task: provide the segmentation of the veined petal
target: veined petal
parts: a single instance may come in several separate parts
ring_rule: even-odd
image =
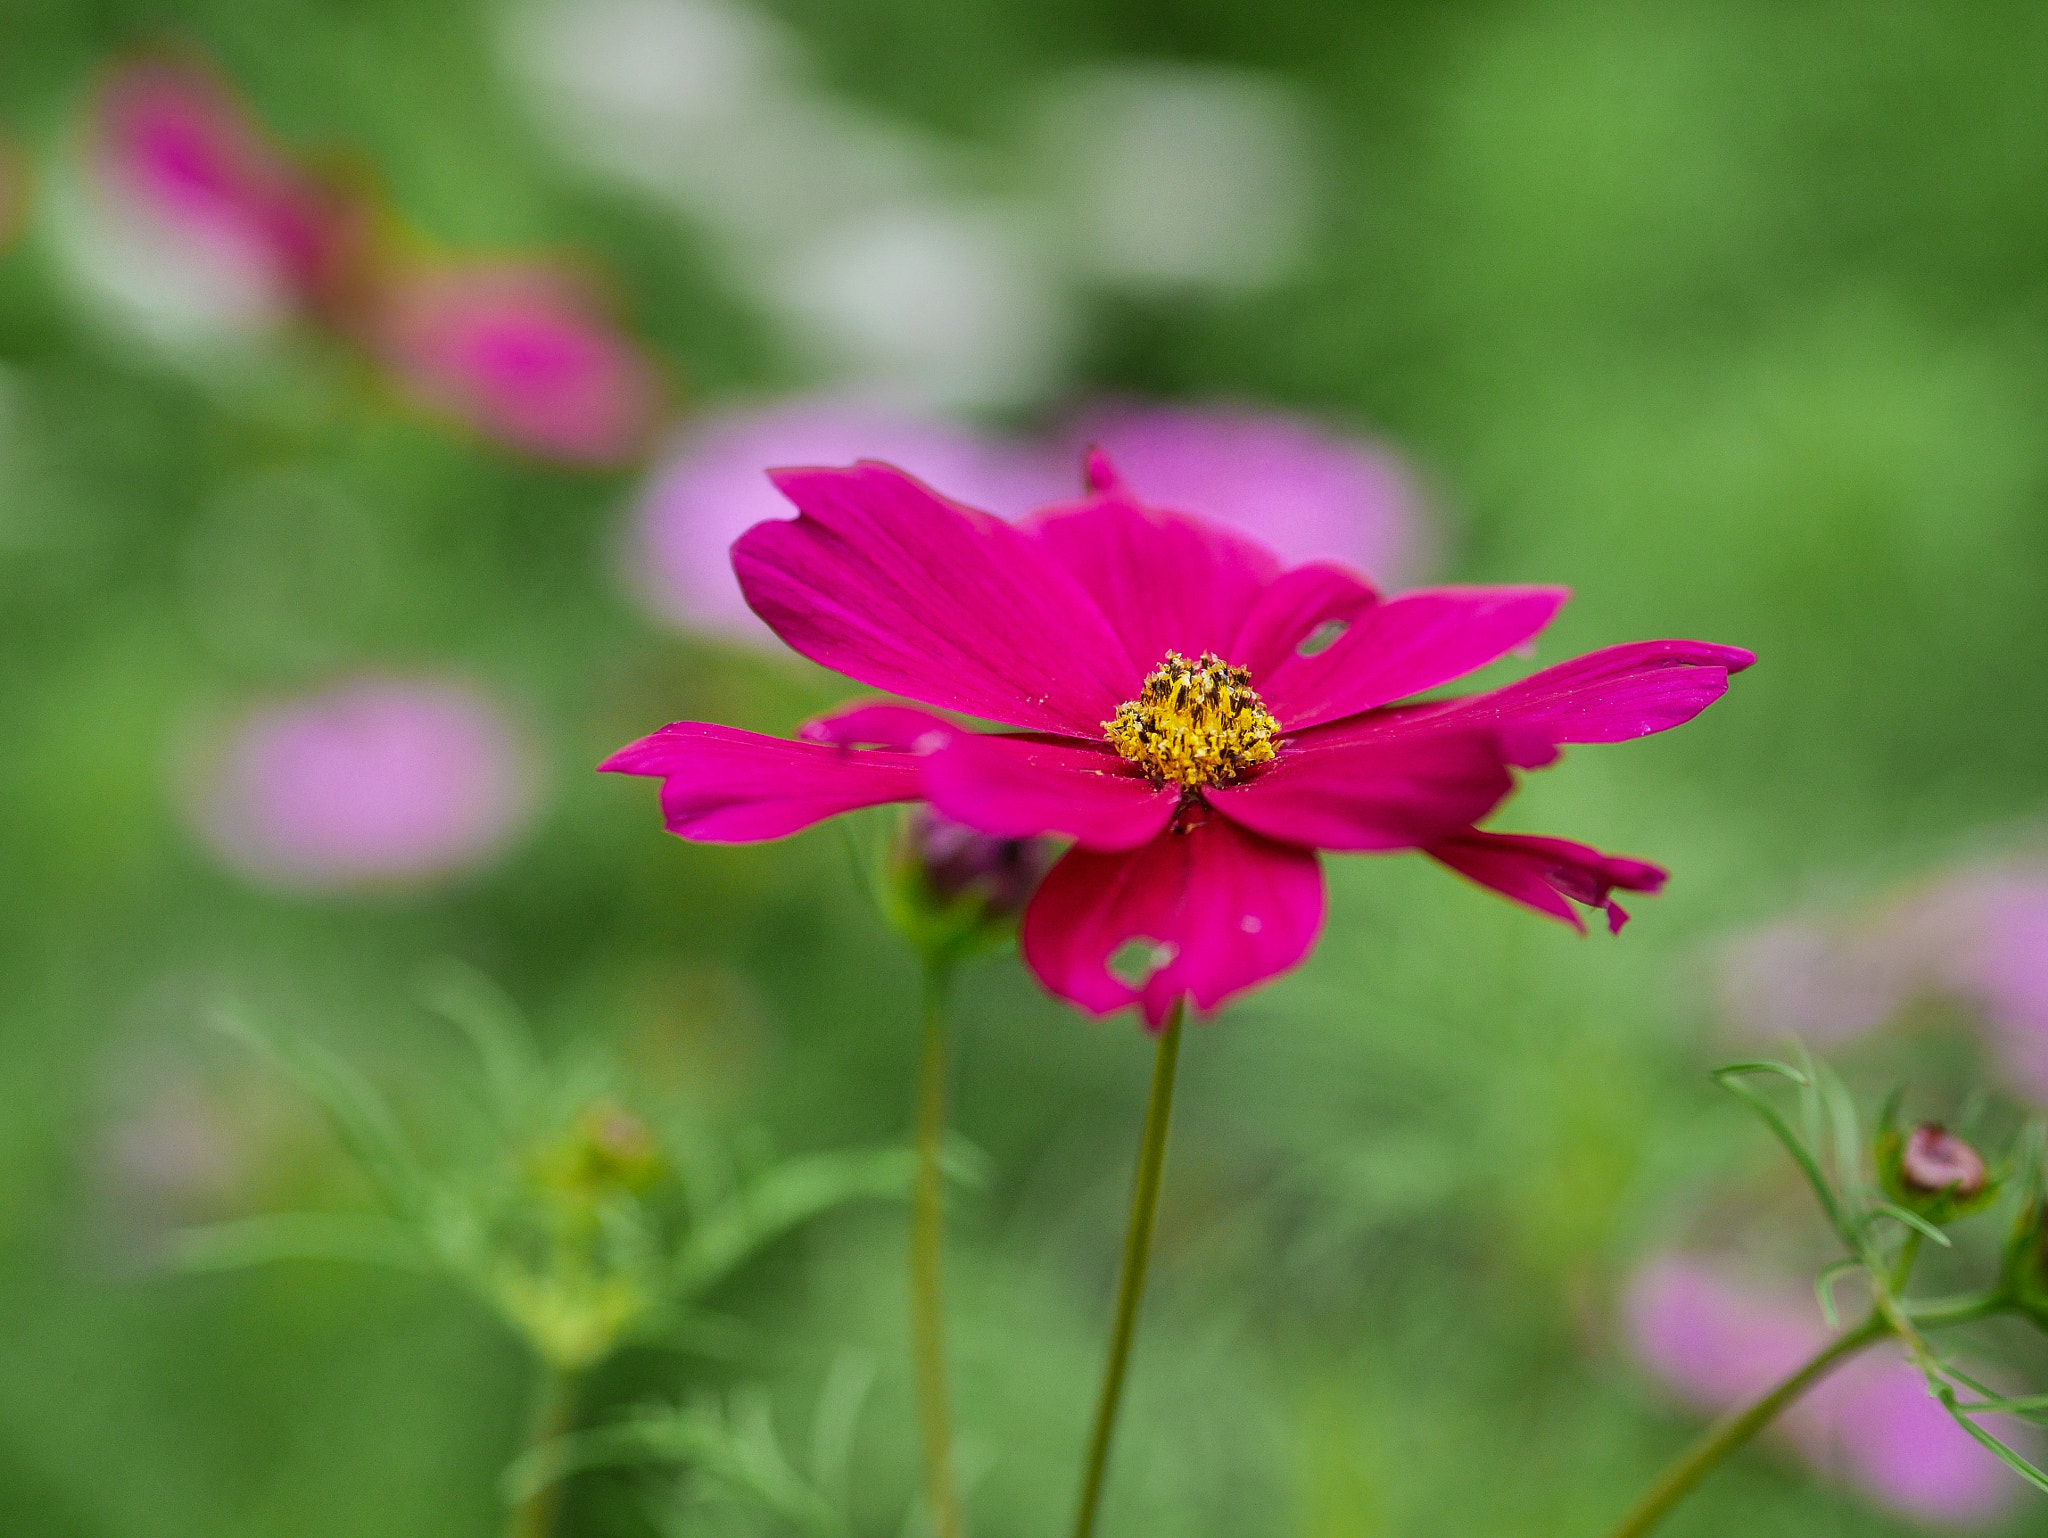
[[[721,843],[750,842],[784,837],[833,815],[873,805],[921,799],[921,758],[910,754],[788,741],[709,723],[680,722],[628,745],[599,766],[600,771],[662,778],[663,821],[670,832],[693,841]]]
[[[1407,593],[1369,609],[1326,649],[1309,656],[1289,655],[1269,674],[1254,679],[1270,711],[1291,731],[1349,716],[1414,695],[1489,664],[1542,631],[1568,596],[1568,590],[1556,587],[1448,587]]]
[[[1403,718],[1402,728],[1495,726],[1530,733],[1551,744],[1617,742],[1654,734],[1686,723],[1725,694],[1729,676],[1752,665],[1754,654],[1742,648],[1685,640],[1657,640],[1612,646],[1559,664],[1497,690],[1423,709]]]
[[[734,544],[733,566],[750,606],[793,650],[863,683],[964,713],[1033,729],[1092,737],[1144,677],[1093,600],[1039,540],[990,515],[950,502],[893,467],[865,461],[849,469],[789,469],[770,477],[801,512],[797,519],[758,524]]]
[[[1323,880],[1315,851],[1264,839],[1218,816],[1183,832],[1167,831],[1134,850],[1116,854],[1073,848],[1051,870],[1024,913],[1020,937],[1024,958],[1049,991],[1098,1016],[1138,1003],[1149,1027],[1161,1027],[1175,1002],[1187,996],[1204,1012],[1299,963],[1313,946],[1324,912]],[[1141,982],[1127,982],[1109,970],[1110,959],[1135,940],[1151,945],[1155,966]]]
[[[1090,483],[1103,488],[1083,502],[1039,511],[1021,525],[1079,581],[1120,636],[1132,661],[1148,672],[1172,650],[1194,658],[1204,651],[1221,652],[1232,643],[1264,587],[1281,573],[1278,559],[1256,542],[1229,529],[1181,513],[1142,505],[1124,488],[1099,452],[1090,458]]]
[[[1428,845],[1426,854],[1469,879],[1535,911],[1559,919],[1584,933],[1584,924],[1572,903],[1605,910],[1610,931],[1617,934],[1629,917],[1610,896],[1615,889],[1656,894],[1669,878],[1666,869],[1640,860],[1604,854],[1590,846],[1554,838],[1493,833],[1467,829]]]
[[[1210,804],[1226,817],[1271,839],[1333,850],[1380,851],[1421,846],[1485,816],[1514,788],[1499,740],[1489,732],[1446,733],[1409,739],[1330,740],[1324,743],[1286,743],[1277,758],[1246,783],[1231,787],[1209,787],[1204,793]]]
[[[1336,634],[1321,638],[1327,648],[1380,601],[1378,593],[1363,577],[1333,562],[1315,562],[1287,570],[1264,589],[1247,615],[1230,649],[1222,653],[1227,659],[1251,671],[1254,682],[1269,677],[1328,625]]]
[[[797,731],[801,740],[851,748],[882,748],[904,753],[930,752],[963,730],[944,718],[913,707],[865,700],[806,721]]]
[[[1109,851],[1130,849],[1159,835],[1179,803],[1179,786],[1159,787],[1107,748],[1000,735],[957,732],[924,759],[925,795],[943,815],[996,838],[1022,838],[1051,833],[1070,837],[1086,848]]]

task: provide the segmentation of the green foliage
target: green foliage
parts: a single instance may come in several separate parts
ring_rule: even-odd
[[[427,971],[424,991],[430,1003],[462,1030],[483,1073],[490,1128],[446,1167],[429,1171],[412,1149],[384,1097],[343,1060],[316,1044],[250,1027],[237,1012],[221,1011],[216,1019],[238,1039],[266,1051],[325,1112],[385,1209],[379,1213],[272,1213],[185,1230],[174,1237],[171,1257],[188,1269],[215,1270],[282,1259],[363,1261],[445,1273],[491,1304],[553,1372],[585,1373],[632,1339],[688,1342],[700,1333],[696,1302],[753,1253],[812,1218],[853,1200],[905,1198],[913,1169],[908,1149],[819,1154],[768,1165],[727,1188],[703,1171],[680,1171],[646,1120],[591,1083],[618,1077],[599,1064],[576,1071],[546,1062],[511,1002],[478,973],[443,959]]]
[[[1681,1429],[1627,1368],[1588,1348],[1630,1266],[1753,1171],[1761,1138],[1715,1112],[1699,1072],[1726,1027],[1711,999],[1714,958],[1732,932],[1806,904],[1839,908],[1952,858],[2024,843],[2048,760],[2048,488],[2044,9],[2015,0],[1947,7],[1567,0],[1490,7],[789,0],[772,8],[813,51],[812,77],[857,109],[958,134],[962,178],[1014,186],[1032,102],[1055,70],[1136,56],[1256,65],[1298,86],[1321,138],[1319,226],[1305,271],[1263,296],[1087,298],[1075,391],[1279,403],[1379,434],[1410,456],[1442,529],[1443,581],[1567,581],[1577,595],[1531,666],[1603,643],[1675,633],[1754,646],[1762,662],[1693,728],[1636,744],[1579,748],[1520,792],[1501,825],[1567,834],[1669,864],[1674,880],[1617,941],[1579,942],[1409,859],[1329,859],[1329,927],[1303,971],[1189,1038],[1149,1309],[1105,1529],[1204,1538],[1493,1538],[1599,1530],[1667,1457]],[[897,1532],[913,1483],[897,1214],[856,1210],[749,1251],[762,1212],[807,1206],[757,1187],[745,1127],[801,1160],[894,1144],[909,1120],[919,977],[825,831],[751,851],[691,848],[657,834],[652,790],[590,773],[606,752],[667,720],[702,716],[778,733],[853,691],[808,667],[661,630],[622,599],[612,554],[636,484],[523,463],[399,413],[328,355],[294,346],[250,378],[200,377],[93,321],[55,255],[42,200],[0,272],[0,1506],[12,1531],[114,1538],[467,1538],[503,1527],[494,1479],[522,1438],[532,1353],[499,1325],[487,1257],[524,1178],[506,1152],[570,1133],[587,1098],[620,1098],[654,1127],[677,1182],[629,1244],[642,1193],[523,1210],[521,1244],[559,1234],[653,1300],[689,1234],[734,1233],[683,1304],[644,1310],[619,1340],[688,1341],[694,1354],[621,1348],[588,1377],[591,1428],[625,1405],[711,1396],[729,1429],[735,1383],[805,1406],[849,1343],[880,1365],[844,1501],[799,1454],[785,1460],[866,1538]],[[500,67],[498,8],[379,0],[20,0],[0,24],[0,138],[45,165],[103,61],[165,37],[213,56],[284,136],[353,154],[428,238],[487,252],[569,251],[610,276],[628,320],[709,409],[810,383],[693,227],[553,155]],[[1145,1061],[1134,1030],[1060,1012],[999,952],[960,965],[956,1123],[991,1173],[953,1230],[961,1433],[990,1451],[973,1512],[982,1538],[1058,1531],[1093,1390]],[[186,749],[222,710],[361,667],[463,671],[525,711],[544,759],[544,815],[499,867],[425,892],[269,893],[217,868],[189,832]],[[159,1046],[222,996],[307,1088],[281,1129],[231,1097],[182,1122]],[[1685,1517],[1694,1531],[1900,1538],[1903,1522],[1762,1458],[1717,1475]],[[1936,1025],[1841,1057],[1864,1105],[1902,1077],[1960,1094],[1983,1077],[1961,1033]],[[1917,1232],[1836,1181],[1840,1126],[1801,1139],[1854,1240],[1825,1231],[1849,1271],[1899,1256]],[[2039,1144],[2025,1143],[2005,1184],[2013,1295],[2048,1320],[2038,1241]],[[644,1538],[652,1524],[629,1475],[593,1473],[571,1485],[563,1538]],[[453,1032],[412,1008],[407,981],[447,954],[498,981],[428,984]],[[1742,1074],[1794,1131],[1833,1114],[1803,1086]],[[223,1174],[165,1211],[173,1150]],[[1968,1223],[1923,1268],[1987,1266]],[[886,1183],[880,1152],[852,1156],[843,1190]],[[535,1049],[506,1034],[500,988],[531,1018]],[[263,525],[251,495],[315,487]],[[1875,1283],[1831,1277],[1844,1318]],[[617,1078],[568,1084],[595,1055]]]

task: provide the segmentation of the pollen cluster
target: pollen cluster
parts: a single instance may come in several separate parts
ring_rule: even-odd
[[[1273,759],[1278,725],[1251,686],[1249,673],[1206,651],[1194,662],[1175,652],[1168,652],[1162,665],[1146,679],[1139,698],[1120,704],[1114,719],[1103,723],[1108,740],[1123,757],[1141,766],[1154,780],[1190,786],[1232,784],[1254,766]]]

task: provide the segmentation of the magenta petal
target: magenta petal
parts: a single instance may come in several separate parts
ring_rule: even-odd
[[[833,815],[873,805],[921,799],[921,759],[912,755],[788,741],[709,723],[680,722],[628,745],[599,766],[601,771],[662,778],[663,821],[670,832],[690,840],[720,843],[750,842],[784,837]]]
[[[1299,963],[1312,947],[1322,921],[1324,900],[1320,867],[1314,851],[1267,840],[1213,817],[1185,832],[1167,832],[1135,850],[1114,854],[1074,848],[1050,872],[1025,911],[1020,937],[1024,957],[1048,990],[1096,1016],[1139,1003],[1148,1025],[1157,1029],[1184,995],[1204,1012]],[[1136,986],[1111,973],[1108,961],[1133,940],[1153,945],[1156,968]]]
[[[1081,584],[1119,634],[1132,661],[1150,671],[1172,650],[1191,657],[1229,647],[1265,585],[1280,573],[1278,559],[1247,537],[1186,515],[1142,506],[1113,479],[1114,471],[1099,454],[1090,461],[1090,481],[1109,486],[1085,502],[1035,513],[1024,525]]]
[[[1499,725],[1532,730],[1551,743],[1623,742],[1685,724],[1725,693],[1729,676],[1753,664],[1754,654],[1741,648],[1684,640],[1658,640],[1614,646],[1561,663],[1503,688],[1446,705],[1443,709],[1413,718],[1413,724]]]
[[[830,712],[804,723],[797,733],[802,740],[844,747],[882,748],[904,753],[931,752],[961,730],[955,724],[937,715],[912,707],[885,703],[863,702]]]
[[[1179,802],[1178,789],[1157,786],[1108,749],[998,735],[958,732],[923,759],[925,795],[942,814],[990,836],[1015,839],[1053,833],[1070,837],[1086,848],[1109,851],[1128,850],[1153,838],[1164,828]]]
[[[1287,570],[1260,593],[1225,657],[1251,671],[1255,683],[1270,676],[1325,626],[1351,627],[1380,600],[1368,581],[1336,563],[1317,562]],[[1333,644],[1334,637],[1322,637],[1326,644]]]
[[[863,683],[972,715],[1036,729],[1094,738],[1120,702],[1136,694],[1142,675],[1095,604],[1038,540],[987,514],[949,502],[898,469],[865,461],[850,469],[786,469],[771,476],[803,516],[755,525],[733,548],[734,569],[751,608],[795,651]]]
[[[1290,655],[1268,676],[1253,679],[1268,706],[1286,729],[1294,730],[1345,717],[1419,693],[1491,663],[1544,629],[1569,594],[1557,587],[1448,587],[1407,593],[1369,610],[1328,648],[1312,656]]]
[[[1406,739],[1332,740],[1323,745],[1287,743],[1278,757],[1244,785],[1206,790],[1208,802],[1228,818],[1269,838],[1332,850],[1375,851],[1422,846],[1487,815],[1514,786],[1494,736],[1475,732]]]
[[[1540,913],[1559,919],[1584,933],[1584,925],[1571,903],[1605,910],[1611,932],[1618,933],[1629,917],[1609,895],[1616,889],[1656,894],[1668,880],[1668,872],[1657,865],[1624,857],[1606,855],[1589,846],[1561,839],[1466,830],[1428,845],[1425,853],[1471,880]]]

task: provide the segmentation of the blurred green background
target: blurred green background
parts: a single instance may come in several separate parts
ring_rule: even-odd
[[[1446,531],[1452,580],[1568,582],[1578,593],[1539,658],[1660,634],[1749,645],[1763,660],[1695,726],[1633,746],[1577,749],[1502,820],[1667,862],[1675,878],[1621,939],[1576,939],[1410,858],[1330,860],[1331,921],[1310,964],[1188,1037],[1156,1273],[1104,1528],[1121,1534],[1315,1538],[1599,1532],[1692,1428],[1625,1360],[1612,1326],[1617,1283],[1721,1181],[1773,1168],[1764,1140],[1701,1072],[1731,1053],[1711,999],[1714,947],[1744,926],[2016,839],[2041,810],[2048,736],[2048,12],[2038,5],[1161,3],[1148,0],[775,0],[824,93],[961,145],[973,177],[1012,178],[1030,102],[1063,71],[1132,57],[1246,65],[1293,84],[1316,139],[1317,214],[1298,268],[1252,292],[1086,293],[1058,388],[991,409],[1017,427],[1088,395],[1240,399],[1370,426],[1419,466]],[[854,690],[813,669],[655,628],[620,594],[609,550],[635,478],[546,468],[354,396],[321,358],[287,352],[259,387],[219,384],[99,325],[68,288],[35,205],[0,265],[0,1021],[0,1526],[25,1536],[490,1534],[504,1523],[495,1481],[522,1438],[534,1370],[517,1340],[446,1283],[327,1263],[176,1276],[128,1255],[103,1152],[137,1053],[197,1051],[194,999],[225,986],[277,1027],[334,1043],[430,1128],[461,1053],[413,996],[420,967],[451,954],[496,979],[562,1053],[600,1044],[720,1136],[797,1153],[900,1139],[911,1114],[917,977],[830,828],[760,849],[692,848],[660,835],[651,786],[591,772],[608,751],[670,719],[706,717],[779,733]],[[0,130],[38,167],[57,152],[106,60],[166,40],[204,51],[287,143],[348,145],[414,226],[451,246],[581,252],[611,273],[623,318],[684,384],[686,410],[816,383],[698,230],[555,150],[520,103],[497,9],[375,0],[9,0],[0,10]],[[952,1266],[959,1418],[986,1538],[1061,1531],[1094,1389],[1150,1052],[1130,1022],[1077,1019],[1002,955],[962,978],[956,1122],[991,1174],[957,1202]],[[456,668],[516,703],[547,760],[538,822],[487,872],[405,893],[280,896],[216,865],[179,813],[183,746],[224,706],[362,667]],[[855,1205],[765,1249],[712,1300],[743,1327],[726,1356],[629,1351],[589,1386],[585,1415],[708,1386],[763,1382],[795,1444],[835,1360],[880,1364],[855,1471],[860,1532],[896,1533],[913,1487],[899,1209]],[[213,581],[223,489],[279,468],[319,478],[361,511],[375,572],[345,603],[285,602],[267,629],[217,622],[265,599],[261,559]],[[1671,1533],[1881,1534],[1908,1529],[1789,1464],[1754,1455],[1713,1480]],[[242,1210],[357,1200],[311,1107],[277,1085],[270,1162],[241,1180]],[[571,1489],[565,1534],[649,1533],[646,1475],[593,1474]]]

